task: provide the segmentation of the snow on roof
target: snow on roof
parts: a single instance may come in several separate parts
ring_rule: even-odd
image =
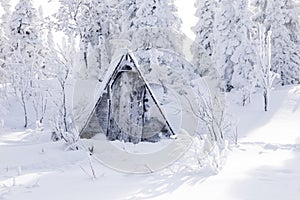
[[[179,131],[180,127],[182,128],[182,123],[184,129],[188,132],[193,132],[195,128],[190,124],[197,124],[198,119],[191,115],[191,105],[197,105],[196,100],[194,97],[193,87],[198,85],[202,80],[195,70],[192,64],[191,64],[182,57],[172,52],[165,50],[156,50],[133,52],[127,49],[119,49],[117,53],[113,56],[111,63],[102,78],[101,82],[97,82],[93,96],[89,103],[91,106],[87,109],[89,114],[84,117],[86,121],[88,115],[92,113],[99,99],[103,94],[115,71],[118,67],[123,66],[126,61],[130,65],[134,64],[141,77],[145,82],[148,88],[153,94],[154,99],[156,100],[170,125],[174,130]],[[169,97],[173,101],[172,104],[165,104],[162,101],[162,94],[153,88],[154,85],[159,85],[168,89]],[[133,62],[131,62],[124,59],[127,54]],[[194,84],[192,80],[197,80],[198,84]],[[180,119],[174,117],[174,115],[180,116]],[[179,113],[174,114],[176,109]]]

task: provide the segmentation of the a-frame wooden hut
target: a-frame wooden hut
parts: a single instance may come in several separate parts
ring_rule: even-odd
[[[106,135],[108,140],[121,140],[127,142],[137,143],[141,141],[148,141],[153,142],[157,141],[162,137],[169,137],[175,134],[160,104],[156,98],[154,93],[151,88],[150,83],[147,82],[139,68],[138,64],[131,53],[125,53],[116,66],[111,66],[101,84],[101,89],[98,100],[80,132],[80,137],[88,139],[94,137],[98,134]],[[155,117],[152,117],[150,112],[156,112]]]

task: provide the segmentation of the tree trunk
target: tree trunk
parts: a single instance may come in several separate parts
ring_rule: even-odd
[[[27,111],[26,102],[24,98],[24,94],[21,94],[21,98],[23,107],[24,115],[24,127],[27,128],[28,124],[28,120]]]
[[[83,54],[84,58],[84,62],[86,66],[86,70],[88,67],[87,54],[86,50]]]
[[[63,100],[62,98],[63,102],[62,104],[63,108],[63,120],[65,132],[69,131],[68,130],[67,125],[67,118],[66,120],[67,116],[66,101],[65,87],[66,86],[62,85],[62,94]]]
[[[266,111],[267,113],[268,109],[269,100],[268,95],[269,97],[268,93],[268,89],[265,89],[264,92],[263,97],[264,95],[264,111]]]
[[[42,102],[41,111],[41,116],[39,120],[42,125],[43,121],[47,108],[47,101],[46,98],[45,100],[43,96],[42,100],[43,98]]]

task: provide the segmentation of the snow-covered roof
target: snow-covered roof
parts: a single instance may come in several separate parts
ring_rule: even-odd
[[[173,130],[172,125],[168,122],[169,118],[162,112],[166,111],[159,107],[161,106],[160,105],[159,98],[158,98],[150,85],[150,84],[143,73],[145,73],[139,69],[141,69],[134,55],[131,51],[127,50],[123,54],[119,54],[110,65],[102,81],[99,83],[94,96],[94,107],[89,117],[86,121],[84,126],[82,128],[83,131],[88,122],[91,116],[94,112],[97,106],[97,105],[107,88],[109,83],[113,80],[115,72],[121,70],[122,67],[126,65],[136,69],[139,75],[144,82],[152,96],[155,102],[157,102],[157,105],[162,113],[161,113],[164,117],[165,118],[170,129]]]
[[[193,80],[197,80],[199,83],[200,76],[191,64],[182,57],[181,56],[167,50],[153,50],[133,52],[127,49],[119,49],[117,53],[113,57],[111,63],[101,78],[100,76],[101,82],[95,81],[90,84],[82,83],[86,86],[81,86],[81,90],[84,90],[85,96],[81,95],[81,99],[86,102],[77,103],[77,108],[80,119],[76,124],[79,131],[83,128],[99,99],[103,94],[113,75],[119,66],[129,65],[133,63],[135,67],[144,81],[148,88],[153,94],[155,100],[157,101],[165,115],[166,120],[169,122],[174,132],[178,131],[182,128],[191,133],[195,131],[192,124],[197,124],[198,119],[191,115],[191,105],[197,105],[196,98],[192,97],[195,95],[193,89],[194,85]],[[162,102],[165,100],[165,96],[163,92],[161,92],[161,88],[168,88],[169,99],[169,103]],[[81,111],[83,105],[85,110],[86,111]],[[127,55],[130,59],[124,59]],[[87,87],[90,91],[85,91]]]

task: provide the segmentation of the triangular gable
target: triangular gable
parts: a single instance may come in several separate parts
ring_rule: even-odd
[[[130,53],[125,53],[120,59],[120,60],[116,66],[111,66],[114,68],[110,68],[104,78],[99,91],[99,97],[97,102],[87,120],[83,128],[80,133],[81,136],[85,138],[91,138],[96,134],[100,132],[105,133],[109,131],[105,129],[103,125],[102,127],[97,123],[102,116],[101,122],[105,123],[105,118],[111,113],[103,113],[99,116],[97,116],[97,109],[103,107],[107,100],[109,98],[105,92],[113,83],[121,71],[128,71],[132,70],[136,71],[139,77],[143,82],[145,86],[146,90],[147,90],[159,111],[165,122],[170,132],[174,135],[173,130],[165,115],[150,86],[144,77],[140,70],[136,60],[134,58]]]

